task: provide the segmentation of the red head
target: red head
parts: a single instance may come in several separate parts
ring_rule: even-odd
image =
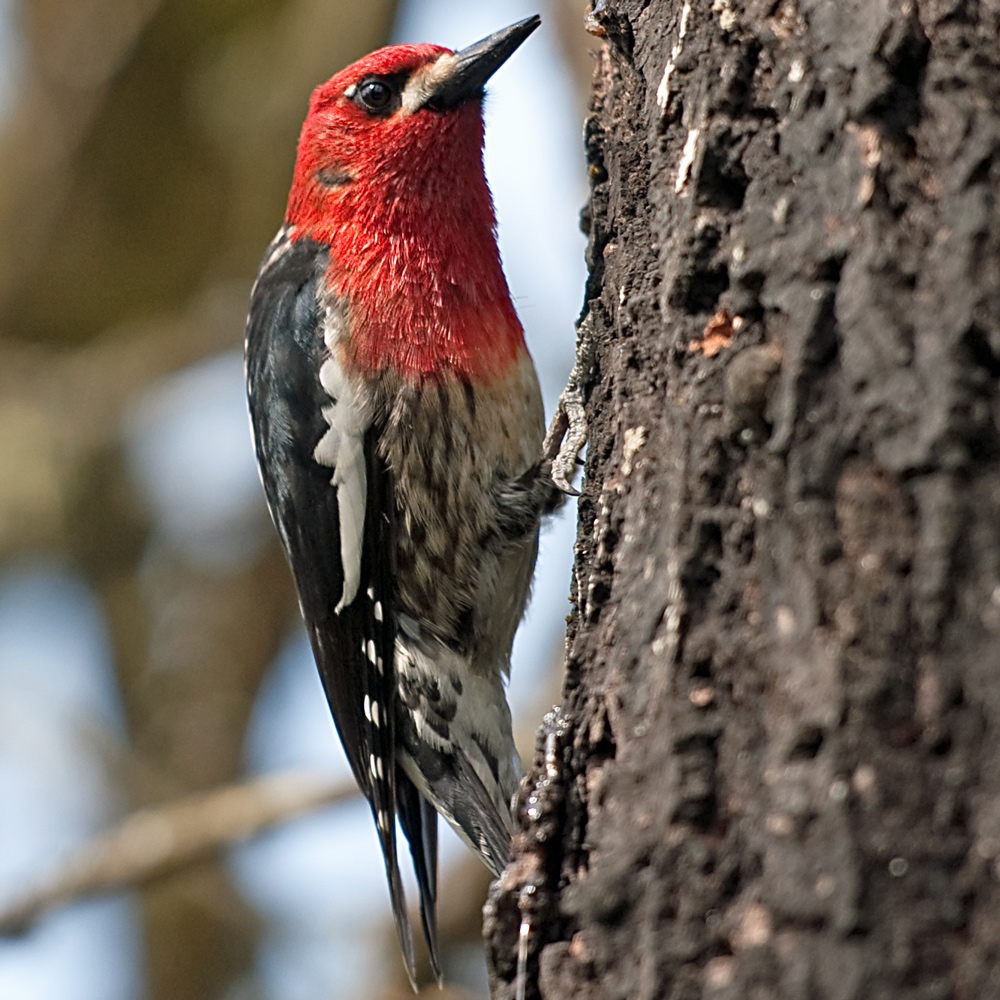
[[[352,339],[344,360],[369,373],[390,367],[411,378],[450,369],[461,375],[488,378],[502,373],[524,343],[502,271],[495,239],[495,218],[482,164],[483,126],[481,99],[483,84],[538,24],[537,16],[514,25],[458,53],[433,45],[397,45],[378,50],[346,68],[314,91],[300,138],[297,163],[286,216],[297,237],[308,236],[330,247],[329,287],[337,297],[347,298]]]

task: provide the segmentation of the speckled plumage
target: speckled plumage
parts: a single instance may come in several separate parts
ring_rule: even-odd
[[[500,265],[492,203],[483,173],[481,93],[484,81],[538,23],[528,19],[456,54],[436,46],[396,46],[371,54],[315,90],[303,131],[284,227],[267,252],[252,294],[247,329],[247,379],[258,460],[268,502],[291,563],[316,661],[348,759],[376,820],[399,937],[412,980],[414,956],[396,855],[395,818],[410,844],[432,964],[439,973],[435,931],[437,809],[497,874],[509,856],[510,804],[520,772],[504,690],[513,639],[528,597],[541,513],[555,502],[556,490],[539,456],[545,426],[537,379]]]
[[[529,471],[537,461],[544,429],[541,398],[533,364],[524,350],[510,376],[501,382],[473,385],[467,381],[433,379],[424,384],[400,384],[393,393],[379,449],[394,477],[401,519],[397,555],[398,600],[401,608],[427,622],[432,635],[470,656],[474,669],[506,668],[505,657],[522,614],[535,553],[530,527],[537,527],[538,504],[520,539],[504,538],[499,488]]]

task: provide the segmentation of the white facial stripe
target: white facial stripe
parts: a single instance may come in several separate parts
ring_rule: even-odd
[[[401,96],[402,108],[405,113],[411,114],[420,109],[440,84],[452,74],[458,58],[453,54],[448,53],[441,56],[434,62],[418,69],[412,74],[405,87]]]

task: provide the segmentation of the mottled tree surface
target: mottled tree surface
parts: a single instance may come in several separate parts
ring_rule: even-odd
[[[589,396],[590,448],[583,488],[564,706],[544,732],[521,812],[517,856],[487,906],[487,938],[496,998],[515,995],[519,928],[528,929],[523,957],[525,995],[549,998],[977,998],[1000,995],[1000,390],[1000,9],[995,0],[695,2],[600,0],[593,18],[605,38],[586,135],[592,182],[587,306],[597,348]]]

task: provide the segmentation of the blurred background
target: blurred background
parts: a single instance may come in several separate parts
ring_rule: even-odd
[[[0,912],[8,918],[0,943],[0,1000],[298,1000],[408,996],[370,813],[353,789],[301,628],[289,577],[264,506],[253,460],[243,393],[241,343],[248,291],[264,248],[281,221],[300,126],[311,88],[354,59],[388,41],[432,41],[458,48],[535,11],[544,23],[489,86],[486,165],[497,204],[505,267],[551,411],[569,370],[585,275],[578,213],[586,196],[581,131],[591,67],[582,0],[367,0],[0,0]],[[530,757],[534,728],[558,695],[575,511],[572,503],[544,531],[533,602],[516,644],[511,699],[524,756]],[[441,916],[448,990],[456,997],[486,995],[479,920],[488,873],[452,836],[442,843]],[[127,889],[10,919],[12,905],[40,888],[85,882],[102,863],[118,869]],[[262,824],[273,821],[268,832],[185,861],[185,839],[207,824],[218,842]],[[103,852],[79,849],[132,816]]]

